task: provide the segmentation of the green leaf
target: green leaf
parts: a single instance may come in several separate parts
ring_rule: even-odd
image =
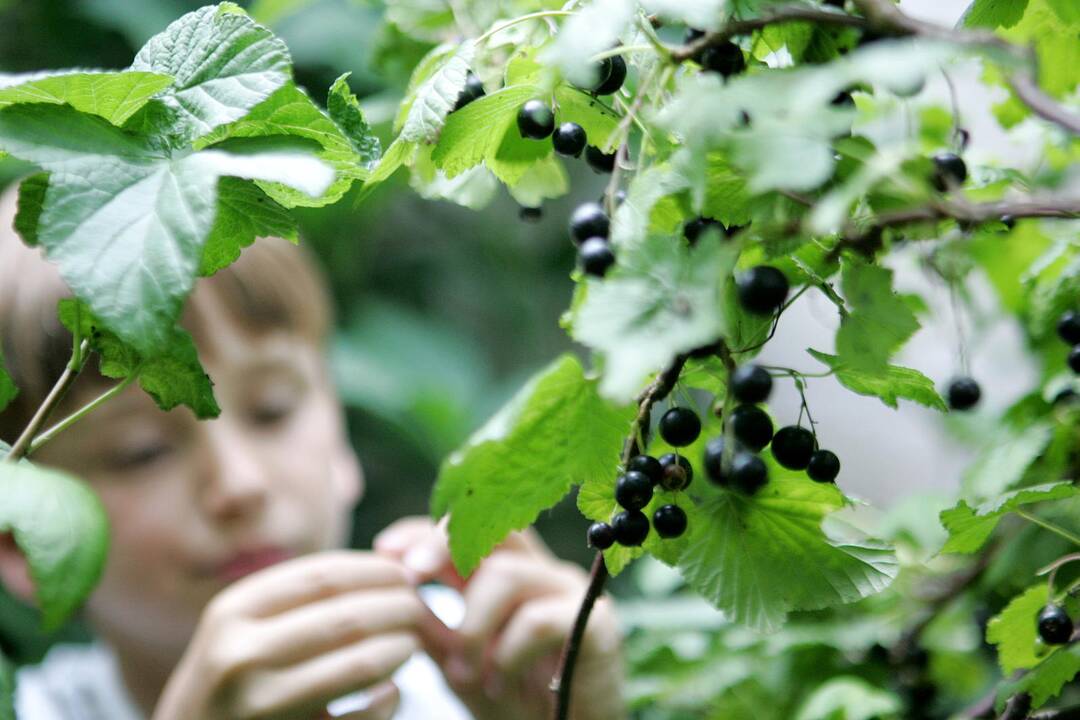
[[[747,224],[751,218],[750,195],[747,190],[746,179],[735,171],[722,155],[718,153],[708,154],[704,180],[704,200],[701,206],[701,214],[718,220],[728,227]]]
[[[1052,424],[1039,422],[1018,432],[1010,427],[1002,428],[989,437],[978,458],[967,470],[963,479],[964,496],[970,501],[996,497],[1020,481],[1026,471],[1042,454],[1052,439],[1053,433]]]
[[[636,3],[629,0],[597,0],[580,9],[563,24],[553,42],[541,51],[538,59],[541,63],[558,69],[565,78],[579,87],[592,87],[598,80],[598,63],[591,62],[591,57],[615,45],[625,29],[629,27],[634,15]]]
[[[0,720],[17,720],[14,706],[15,684],[15,667],[7,657],[0,650]]]
[[[1013,26],[1022,18],[1029,0],[974,0],[964,12],[959,22],[963,27],[985,27],[993,29],[1001,27],[1008,28]]]
[[[537,90],[532,84],[506,87],[476,100],[449,116],[440,136],[438,144],[432,153],[432,159],[436,167],[442,170],[451,178],[484,161],[493,162],[504,137],[511,132],[516,133],[516,116],[521,104],[534,96]]]
[[[682,575],[693,588],[736,621],[762,631],[777,629],[789,611],[820,609],[865,598],[886,588],[899,571],[895,555],[887,546],[868,541],[844,541],[827,536],[821,525],[828,514],[844,506],[844,497],[835,486],[791,477],[774,477],[754,497],[727,491],[708,499],[701,509],[703,520],[690,525],[689,547],[678,561]]]
[[[152,97],[172,84],[173,78],[166,74],[127,71],[123,72],[83,72],[37,73],[26,75],[0,75],[0,109],[16,103],[39,103],[66,104],[80,111],[100,116],[115,125],[121,125],[133,114],[145,105]]]
[[[1045,581],[1031,587],[1022,594],[1014,598],[1003,611],[989,621],[986,633],[986,638],[988,642],[997,646],[998,658],[1003,671],[1007,675],[1021,669],[1026,669],[1036,666],[1041,660],[1040,655],[1036,654],[1038,640],[1037,633],[1037,615],[1048,602],[1048,588]]]
[[[869,373],[882,373],[886,371],[890,357],[919,328],[919,324],[908,304],[892,289],[892,271],[876,265],[857,263],[846,263],[843,268],[842,283],[844,297],[851,310],[843,319],[836,336],[836,348],[839,359],[847,367]]]
[[[878,397],[885,404],[893,409],[898,409],[898,399],[903,398],[943,412],[947,411],[947,406],[935,389],[932,381],[917,370],[895,365],[887,365],[882,372],[869,372],[847,366],[838,357],[807,348],[807,352],[816,359],[828,366],[833,370],[838,381],[850,390],[858,394]]]
[[[266,28],[256,24],[234,3],[223,3],[216,6],[208,6],[184,15],[148,41],[135,57],[131,69],[165,74],[175,78],[172,87],[155,101],[165,109],[169,122],[168,133],[184,144],[207,134],[218,127],[238,120],[288,82],[291,74],[291,62],[287,47]]]
[[[1015,682],[1005,684],[999,696],[999,705],[1003,705],[1002,697],[1022,692],[1030,693],[1032,700],[1032,709],[1039,708],[1049,700],[1059,694],[1062,688],[1080,673],[1080,644],[1075,643],[1052,653],[1024,676]]]
[[[877,688],[861,678],[853,676],[838,676],[830,679],[816,689],[803,703],[795,720],[866,720],[898,714],[903,707],[895,694]]]
[[[972,509],[963,499],[953,508],[943,511],[940,516],[941,522],[951,535],[941,552],[960,553],[973,553],[982,547],[1004,515],[1018,510],[1021,506],[1046,501],[1080,496],[1080,490],[1067,481],[1034,486],[1003,494]]]
[[[37,231],[48,185],[48,173],[37,173],[23,179],[19,185],[16,215],[14,219],[14,228],[25,244],[32,247],[38,245],[38,236]]]
[[[345,73],[337,78],[330,88],[327,103],[327,110],[330,117],[349,141],[362,164],[369,170],[375,166],[381,156],[381,148],[379,140],[364,117],[358,101],[347,84],[347,79],[351,73]]]
[[[235,261],[240,255],[243,248],[248,246],[258,237],[276,236],[295,242],[299,239],[296,223],[289,211],[270,198],[254,182],[230,177],[222,177],[218,184],[218,208],[201,256],[198,272],[199,276],[210,276]]]
[[[528,207],[538,207],[545,200],[560,197],[566,194],[570,188],[569,178],[562,162],[550,154],[531,164],[508,188],[511,195],[520,205]]]
[[[613,151],[612,146],[618,139],[614,134],[620,120],[618,115],[604,104],[600,99],[573,87],[564,84],[557,87],[555,93],[557,123],[574,122],[581,126],[586,134],[588,143],[606,152]]]
[[[1080,14],[1065,4],[1060,5],[1052,0],[1028,0],[1026,9],[1021,19],[1009,28],[1000,32],[1006,38],[1020,45],[1034,45],[1037,56],[1038,81],[1041,88],[1057,97],[1067,97],[1080,84],[1080,76],[1074,69],[1080,66]]]
[[[58,316],[62,324],[70,331],[79,326],[82,337],[91,338],[91,349],[100,355],[99,366],[101,374],[109,378],[123,379],[137,373],[139,386],[150,395],[162,410],[167,411],[179,405],[187,405],[199,419],[215,418],[221,413],[213,394],[212,382],[199,361],[197,351],[190,335],[181,328],[173,326],[160,346],[147,353],[139,351],[102,326],[84,302],[69,298],[59,301]]]
[[[640,245],[650,232],[661,233],[673,231],[674,227],[666,227],[664,223],[658,222],[660,213],[658,209],[664,199],[682,192],[688,188],[690,182],[680,167],[674,168],[665,164],[654,164],[636,175],[630,183],[626,200],[618,206],[611,220],[611,239],[616,247],[634,247]]]
[[[7,371],[4,362],[2,347],[0,347],[0,411],[3,411],[18,394],[18,388],[14,383]]]
[[[664,368],[679,354],[715,341],[726,329],[720,301],[738,254],[738,248],[721,242],[714,234],[708,234],[692,250],[673,242],[666,236],[651,236],[641,245],[617,249],[618,264],[603,280],[587,279],[585,302],[572,310],[572,337],[603,355],[603,377],[599,388],[603,396],[618,402],[631,400],[647,376]]]
[[[450,512],[450,549],[456,568],[467,576],[491,550],[511,532],[529,526],[541,512],[557,503],[575,485],[597,476],[613,477],[624,438],[634,413],[633,408],[616,408],[598,397],[594,381],[586,379],[577,358],[566,354],[533,377],[504,407],[443,463],[432,497],[432,513],[436,518]],[[534,459],[543,456],[543,464],[537,465]]]
[[[323,193],[333,178],[330,169],[306,152],[286,148],[263,152],[258,148],[211,149],[193,153],[163,154],[149,138],[125,132],[92,115],[83,114],[63,105],[16,105],[0,111],[0,148],[52,172],[38,228],[39,241],[77,296],[87,301],[101,322],[146,355],[171,340],[183,300],[192,287],[217,204],[217,182],[222,175],[285,182],[313,196]]]
[[[716,30],[729,8],[728,0],[643,0],[641,4],[648,15],[655,15],[672,22],[706,30]]]
[[[5,499],[0,505],[0,532],[10,532],[26,559],[35,587],[35,598],[42,612],[43,629],[48,632],[57,629],[86,598],[101,576],[108,548],[108,521],[103,507],[94,493],[79,480],[63,472],[22,461],[16,463],[0,462],[0,496]]]
[[[432,143],[437,140],[449,114],[464,88],[470,64],[475,53],[475,43],[471,40],[467,40],[430,75],[416,90],[414,99],[405,118],[401,131],[401,136],[405,141],[419,143]]]

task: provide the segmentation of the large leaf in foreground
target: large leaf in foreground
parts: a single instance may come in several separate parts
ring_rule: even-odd
[[[998,496],[973,508],[962,500],[954,507],[943,511],[940,516],[941,522],[951,535],[941,552],[960,553],[972,553],[981,548],[1004,516],[1009,513],[1018,511],[1022,506],[1039,502],[1075,497],[1080,494],[1080,490],[1070,482],[1058,482],[1029,487]]]
[[[1046,582],[1040,582],[1013,599],[1002,612],[990,620],[987,626],[986,637],[987,641],[997,646],[999,663],[1004,673],[1010,674],[1017,670],[1031,668],[1038,664],[1041,658],[1036,654],[1037,642],[1037,615],[1047,603],[1048,589]]]
[[[774,478],[753,497],[727,491],[708,499],[701,508],[704,521],[690,525],[691,538],[679,564],[682,575],[693,588],[736,621],[759,630],[775,630],[789,611],[818,609],[852,602],[885,589],[899,570],[893,550],[871,541],[844,541],[828,537],[821,525],[826,516],[844,505],[844,498],[835,486],[814,483],[806,479]]]
[[[97,497],[80,481],[62,472],[21,461],[17,463],[0,462],[0,532],[11,532],[16,543],[26,558],[35,587],[35,597],[42,612],[44,630],[51,631],[59,627],[84,600],[97,582],[103,569],[108,547],[108,526],[106,514]]]
[[[1004,685],[999,692],[997,704],[999,710],[1003,707],[1005,698],[1017,693],[1025,692],[1030,694],[1032,699],[1032,709],[1039,708],[1049,700],[1059,694],[1064,686],[1080,673],[1080,643],[1074,643],[1054,651],[1026,674],[1016,681]]]
[[[174,80],[169,75],[149,72],[129,71],[125,72],[89,72],[37,73],[26,75],[0,75],[0,108],[19,103],[36,103],[67,104],[80,111],[101,116],[114,125],[121,125],[156,94],[171,85]]]
[[[492,418],[444,462],[432,497],[432,514],[437,517],[449,512],[450,549],[455,565],[466,576],[511,531],[525,528],[535,521],[540,512],[555,505],[574,486],[590,478],[613,476],[633,412],[632,408],[616,408],[598,397],[595,382],[586,378],[576,357],[565,355],[536,375]]]

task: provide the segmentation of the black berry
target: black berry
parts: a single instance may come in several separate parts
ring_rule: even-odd
[[[1016,224],[1016,217],[1010,214],[1005,215],[1001,216],[1000,221],[1010,230],[1014,228]]]
[[[599,73],[601,80],[591,88],[592,92],[598,95],[607,95],[617,92],[622,86],[627,76],[627,66],[624,58],[619,55],[606,58],[602,61]]]
[[[831,451],[822,449],[814,451],[811,456],[806,469],[809,477],[816,482],[825,483],[834,482],[840,470],[840,462],[837,456]]]
[[[704,69],[721,74],[725,78],[742,72],[746,68],[745,58],[742,50],[737,44],[727,41],[707,48],[701,52],[698,60]]]
[[[663,474],[663,467],[656,458],[649,455],[640,454],[633,457],[629,460],[626,467],[627,471],[637,471],[643,473],[649,478],[653,485],[660,484]]]
[[[538,222],[542,217],[542,209],[539,207],[530,207],[522,206],[519,211],[519,217],[522,221],[529,222]]]
[[[587,202],[577,207],[572,214],[569,223],[569,231],[573,240],[580,242],[592,237],[606,238],[609,232],[610,221],[600,204],[593,202]]]
[[[467,75],[465,85],[458,97],[453,108],[454,111],[458,110],[486,94],[482,83],[478,77],[473,73],[470,70]]]
[[[662,538],[675,538],[681,536],[687,528],[687,517],[685,511],[677,505],[669,504],[660,507],[653,513],[653,526]]]
[[[598,277],[603,277],[611,266],[615,263],[616,259],[607,241],[603,238],[595,237],[586,240],[581,244],[578,255],[583,271],[587,274]]]
[[[825,5],[831,6],[843,9],[845,5],[845,0],[823,0]]]
[[[855,108],[856,105],[853,97],[850,92],[845,90],[838,93],[831,99],[830,104],[835,107],[848,108]]]
[[[977,404],[981,396],[981,388],[973,378],[967,377],[958,377],[951,381],[947,390],[947,399],[951,409],[961,411],[968,410]]]
[[[788,469],[799,470],[806,469],[809,464],[816,445],[815,439],[811,431],[798,426],[786,426],[777,431],[771,441],[771,449],[774,457],[780,465]]]
[[[615,534],[616,541],[623,546],[641,546],[648,534],[650,525],[647,517],[639,510],[619,512],[614,518],[612,524]]]
[[[672,453],[668,453],[661,456],[659,460],[662,470],[661,486],[666,490],[673,491],[683,490],[690,484],[693,478],[693,469],[690,462],[686,457]]]
[[[1070,351],[1067,357],[1067,363],[1074,373],[1080,374],[1080,345],[1075,345]]]
[[[549,137],[554,130],[554,115],[551,107],[539,100],[533,99],[523,104],[517,115],[517,124],[520,132],[523,137],[540,140]]]
[[[587,164],[596,172],[601,173],[609,173],[613,172],[616,157],[615,153],[607,154],[603,153],[599,148],[590,145],[585,148],[585,156]]]
[[[614,529],[609,524],[602,522],[594,522],[588,529],[587,534],[588,544],[595,549],[601,550],[605,550],[611,547],[614,543],[616,538]]]
[[[653,494],[653,484],[648,476],[638,471],[629,471],[617,480],[615,491],[615,499],[620,506],[628,510],[639,510],[649,503]]]
[[[1057,331],[1062,340],[1071,345],[1075,345],[1080,343],[1080,313],[1070,310],[1065,312],[1061,315],[1057,324]]]
[[[669,444],[675,447],[683,447],[694,442],[700,434],[701,428],[700,419],[694,411],[688,408],[676,407],[668,410],[662,417],[659,424],[659,432],[662,438]]]
[[[789,284],[787,279],[781,271],[771,266],[763,265],[751,268],[737,276],[736,281],[739,301],[743,308],[752,313],[764,315],[772,314],[783,305],[789,290]]]
[[[1060,645],[1069,642],[1074,630],[1073,622],[1063,607],[1049,603],[1039,613],[1037,623],[1038,633],[1043,642],[1049,645]]]
[[[967,174],[966,164],[960,157],[953,153],[941,153],[933,156],[934,172],[932,178],[933,186],[940,192],[946,192],[952,185],[959,186],[966,180]]]
[[[763,368],[755,364],[741,365],[731,374],[730,388],[734,397],[741,403],[757,403],[765,401],[772,390],[772,376]]]
[[[755,405],[746,404],[737,406],[732,412],[730,419],[736,439],[743,445],[754,452],[759,451],[768,445],[773,435],[773,424],[767,413]]]
[[[1078,397],[1078,393],[1071,387],[1065,387],[1056,394],[1052,401],[1054,405],[1059,405],[1065,403],[1071,402]]]
[[[715,483],[721,485],[727,484],[728,478],[723,467],[723,453],[725,445],[725,440],[723,436],[718,436],[708,441],[706,445],[703,458],[703,462],[707,476]]]
[[[731,461],[730,483],[733,487],[747,494],[753,494],[768,482],[768,468],[760,457],[746,450],[740,450],[735,453]]]
[[[698,29],[688,27],[685,32],[684,37],[684,44],[689,44],[705,36],[705,31]]]
[[[694,245],[702,234],[709,228],[715,228],[723,235],[725,230],[720,222],[714,219],[700,216],[686,222],[683,228],[684,234],[691,245]]]
[[[556,152],[562,155],[570,157],[579,157],[586,146],[587,142],[586,134],[583,128],[575,122],[565,122],[558,126],[552,136],[553,145]]]

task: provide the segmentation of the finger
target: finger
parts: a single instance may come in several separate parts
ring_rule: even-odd
[[[408,548],[427,536],[438,526],[428,516],[409,516],[396,521],[375,536],[372,547],[376,551],[400,558]],[[444,516],[440,521],[439,525],[444,527],[449,516]]]
[[[412,633],[389,633],[365,639],[353,644],[284,668],[252,672],[238,688],[236,714],[239,718],[259,718],[306,708],[325,707],[330,701],[360,689],[383,683],[420,648],[418,639]]]
[[[562,646],[575,620],[579,601],[568,596],[561,595],[533,600],[522,604],[513,615],[494,644],[491,659],[493,667],[504,675],[514,675],[543,655],[548,654]]]
[[[335,715],[327,715],[327,720],[390,720],[400,704],[400,691],[393,682],[388,681],[369,689],[365,693],[365,698],[367,703],[363,709],[358,709]]]

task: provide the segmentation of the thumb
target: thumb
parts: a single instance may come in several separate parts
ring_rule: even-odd
[[[391,720],[398,707],[400,700],[400,693],[396,685],[391,680],[366,690],[370,702],[365,709],[351,712],[341,715],[333,716],[328,713],[323,716],[327,719],[338,720]]]

